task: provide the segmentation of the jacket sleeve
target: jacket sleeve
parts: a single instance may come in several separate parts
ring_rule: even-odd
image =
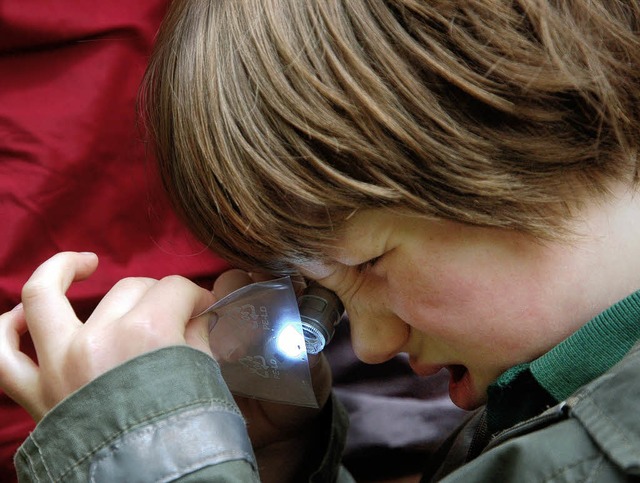
[[[49,412],[19,449],[15,458],[19,481],[109,482],[118,481],[172,481],[176,479],[243,482],[258,481],[256,462],[243,419],[222,379],[218,366],[212,358],[197,350],[184,346],[165,348],[143,355],[104,374],[67,398]]]
[[[147,353],[109,371],[71,395],[50,411],[18,450],[15,460],[19,481],[109,482],[118,481],[160,482],[171,481],[205,481],[244,482],[259,481],[257,465],[242,416],[221,376],[218,364],[208,355],[186,346],[175,346]],[[322,413],[327,433],[319,467],[310,471],[314,474],[309,481],[353,481],[340,465],[347,425],[345,412],[333,396]]]

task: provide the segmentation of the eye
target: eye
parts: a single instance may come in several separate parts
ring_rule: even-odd
[[[382,255],[375,257],[368,260],[364,262],[359,264],[354,267],[358,272],[362,273],[367,271],[373,267],[382,257]]]

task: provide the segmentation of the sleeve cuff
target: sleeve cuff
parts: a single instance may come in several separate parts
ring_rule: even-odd
[[[46,415],[16,454],[16,468],[21,479],[33,481],[124,481],[139,473],[145,476],[140,481],[168,481],[206,466],[241,460],[247,463],[251,473],[256,473],[256,463],[242,416],[224,382],[216,362],[206,354],[186,346],[174,346],[145,354],[104,374],[68,397]]]

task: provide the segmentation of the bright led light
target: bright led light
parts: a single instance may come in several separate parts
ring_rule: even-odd
[[[279,351],[285,356],[291,358],[299,358],[305,349],[305,343],[302,334],[295,328],[293,324],[287,324],[280,332],[277,336],[276,345]]]

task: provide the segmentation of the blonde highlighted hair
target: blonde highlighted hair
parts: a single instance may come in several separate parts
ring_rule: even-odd
[[[165,185],[179,212],[202,241],[240,267],[287,271],[304,259],[321,257],[345,219],[356,210],[381,207],[397,208],[465,223],[519,230],[544,238],[561,235],[573,206],[586,196],[603,196],[612,180],[636,180],[640,117],[640,2],[632,0],[174,0],[164,22],[145,78],[142,101]]]

